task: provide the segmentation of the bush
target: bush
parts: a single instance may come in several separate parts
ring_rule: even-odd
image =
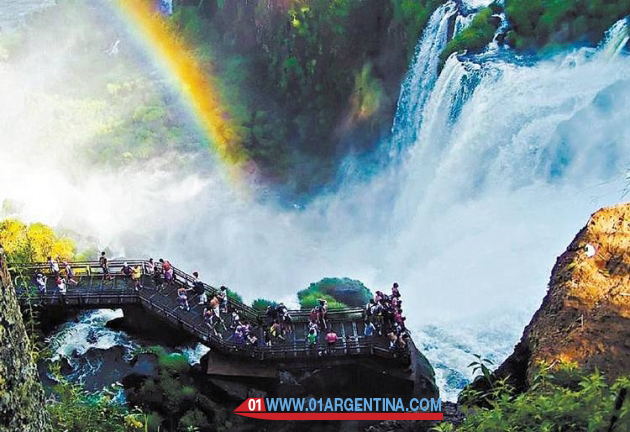
[[[186,432],[193,430],[194,431],[206,431],[211,429],[211,426],[206,417],[199,409],[193,409],[188,411],[181,418],[179,422],[178,429],[179,431]]]
[[[260,298],[255,300],[254,300],[251,307],[257,311],[265,312],[268,306],[271,306],[275,308],[278,304],[277,302],[265,299]]]
[[[45,408],[49,412],[54,430],[60,430],[72,432],[92,431],[113,432],[129,432],[143,430],[146,422],[145,416],[138,410],[131,411],[125,406],[116,402],[115,397],[118,390],[115,386],[93,393],[85,391],[80,385],[69,383],[60,372],[60,365],[56,363],[51,366],[51,371],[58,383],[53,389],[54,402],[45,404]]]
[[[232,301],[237,301],[235,302],[243,303],[243,300],[241,295],[236,292],[233,291],[228,288],[228,299]]]
[[[630,0],[609,1],[605,0],[566,0],[562,1],[552,0],[506,0],[506,14],[511,25],[512,29],[508,35],[508,42],[516,48],[521,50],[532,49],[532,50],[575,43],[597,44],[603,37],[606,30],[612,26],[618,20],[630,14]]]
[[[318,305],[318,299],[323,299],[327,301],[329,309],[340,309],[349,307],[346,304],[339,302],[331,296],[317,291],[311,291],[307,292],[301,296],[299,294],[305,291],[301,291],[298,295],[300,303],[300,307],[303,309],[307,309],[309,310]]]
[[[495,431],[499,430],[522,431],[563,431],[567,430],[594,431],[608,430],[613,415],[618,416],[614,430],[630,430],[630,399],[621,397],[630,386],[630,377],[620,377],[610,385],[599,372],[585,373],[572,364],[561,365],[555,372],[550,373],[548,367],[542,365],[530,389],[526,392],[516,396],[512,388],[504,383],[495,386],[489,407],[485,408],[476,407],[469,411],[469,415],[458,430],[465,431]],[[616,399],[622,404],[621,409],[615,409]]]
[[[190,367],[188,363],[188,359],[182,354],[176,353],[165,355],[160,355],[158,359],[158,363],[161,368],[169,374],[174,375],[182,374],[188,371]]]
[[[371,291],[360,281],[347,278],[324,278],[318,282],[310,284],[308,288],[302,290],[297,293],[302,308],[311,308],[316,305],[318,298],[325,298],[328,302],[330,308],[341,308],[350,306],[355,307],[362,307],[372,296]]]

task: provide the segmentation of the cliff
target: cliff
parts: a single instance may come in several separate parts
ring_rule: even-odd
[[[612,379],[630,370],[630,203],[600,210],[592,215],[586,226],[580,231],[563,254],[558,258],[551,275],[548,292],[538,310],[525,330],[513,353],[494,373],[499,378],[510,376],[513,384],[520,390],[528,389],[537,366],[543,361],[551,365],[560,362],[576,362],[581,369],[592,370],[596,368],[608,378]]]
[[[38,379],[36,368],[30,356],[31,348],[13,287],[9,276],[4,254],[0,252],[0,431],[35,431],[42,432],[52,430],[50,426],[47,412],[44,408],[44,394]]]

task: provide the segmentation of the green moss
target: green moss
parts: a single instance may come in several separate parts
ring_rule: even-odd
[[[441,53],[439,57],[441,62],[445,62],[448,57],[454,52],[471,51],[481,50],[491,42],[496,31],[497,27],[491,18],[495,12],[496,6],[483,8],[475,17],[469,27],[463,30],[454,38],[450,41]]]
[[[605,31],[620,19],[630,14],[630,0],[527,0],[506,0],[506,13],[512,28],[507,40],[511,45],[520,50],[539,50],[550,44],[558,46],[575,43],[586,43],[594,46],[603,38]]]

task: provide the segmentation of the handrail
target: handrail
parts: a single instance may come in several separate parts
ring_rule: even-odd
[[[264,319],[265,312],[255,310],[250,306],[232,298],[228,299],[235,309],[238,309],[242,316],[247,316],[248,319]],[[125,262],[130,266],[140,265],[144,274],[146,275],[146,266],[147,260],[129,259],[125,260],[108,260],[108,267],[111,269],[122,268]],[[363,308],[344,308],[340,309],[329,309],[327,313],[328,319],[333,320],[340,315],[363,314]],[[100,265],[99,261],[74,261],[69,263],[75,271],[86,267],[100,269]],[[49,269],[49,265],[46,261],[26,264],[16,264],[15,267],[19,267],[24,269],[37,270],[35,269],[45,270]],[[195,278],[176,267],[172,266],[174,273],[176,283],[178,277],[191,286]],[[288,312],[294,320],[308,319],[310,312],[308,309],[288,309]],[[206,283],[203,283],[206,288],[212,295],[216,295],[219,290],[215,287]]]
[[[92,293],[105,302],[97,301],[97,305],[113,305],[115,301],[135,304],[139,303],[174,324],[181,327],[216,350],[233,355],[257,358],[262,361],[266,359],[275,360],[298,360],[305,357],[314,357],[314,351],[329,351],[334,356],[340,353],[351,356],[368,354],[384,358],[396,358],[397,356],[389,350],[372,341],[359,340],[360,336],[340,336],[340,346],[326,347],[319,345],[315,348],[309,347],[303,339],[298,342],[301,346],[268,347],[264,346],[248,346],[225,340],[208,331],[204,324],[200,326],[191,321],[190,317],[180,315],[150,298],[144,291],[136,292],[128,283],[119,288],[94,288],[77,292],[73,287],[69,287],[64,299],[70,304],[85,305]],[[232,298],[227,298],[231,308],[239,310],[239,315],[256,324],[264,321],[265,313],[254,309]],[[328,321],[356,321],[362,319],[363,311],[360,307],[328,310]],[[75,271],[77,278],[99,278],[104,275],[99,272],[92,272],[92,268],[101,269],[97,261],[69,262]],[[123,266],[125,261],[131,266],[140,265],[145,278],[149,278],[145,270],[145,260],[112,260],[108,263],[115,287],[124,277],[115,271]],[[25,265],[12,265],[14,269],[19,268],[31,278],[36,271],[49,269],[49,263],[33,263]],[[49,295],[31,294],[27,291],[19,297],[44,300],[51,304],[62,303],[60,295],[56,294]],[[193,277],[173,266],[175,284],[189,286],[194,281]],[[290,310],[294,322],[302,322],[309,318],[309,310]],[[213,294],[217,292],[216,288],[204,283],[207,290]],[[82,267],[87,269],[86,273],[81,272]]]

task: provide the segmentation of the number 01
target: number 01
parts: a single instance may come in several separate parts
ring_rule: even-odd
[[[260,411],[261,409],[261,401],[260,399],[256,399],[250,398],[248,401],[248,407],[249,411]],[[255,407],[259,406],[258,407],[258,408]]]

